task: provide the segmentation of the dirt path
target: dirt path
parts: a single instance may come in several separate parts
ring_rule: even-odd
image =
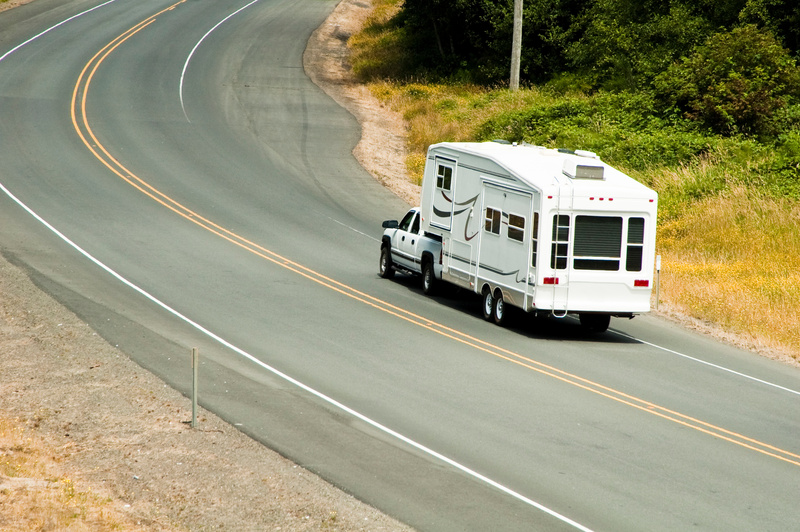
[[[84,323],[37,288],[20,270],[0,257],[0,514],[0,530],[61,529],[105,529],[119,523],[121,530],[201,530],[219,528],[234,530],[409,530],[404,526],[353,498],[259,444],[208,412],[202,411],[199,430],[193,430],[184,422],[191,418],[191,402],[105,342]],[[404,145],[402,120],[384,111],[366,90],[355,85],[347,70],[346,35],[355,31],[368,12],[370,1],[344,0],[312,38],[304,58],[310,77],[350,109],[364,125],[364,135],[356,153],[361,161],[386,185],[393,183],[400,196],[416,202],[417,189],[404,184]],[[1,11],[31,0],[13,0],[0,4]]]

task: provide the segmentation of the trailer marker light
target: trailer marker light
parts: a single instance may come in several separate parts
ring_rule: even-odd
[[[543,284],[546,285],[558,285],[560,280],[556,277],[546,277],[544,278],[543,279]]]
[[[650,283],[649,280],[635,280],[634,283],[634,287],[649,287]]]

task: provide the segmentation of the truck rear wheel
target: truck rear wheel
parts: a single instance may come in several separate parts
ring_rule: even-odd
[[[493,318],[495,307],[494,297],[490,288],[491,287],[486,286],[483,290],[483,305],[482,303],[483,311],[484,320],[491,321]]]
[[[436,279],[433,264],[431,260],[424,261],[422,272],[422,286],[424,294],[428,295],[432,295],[435,291],[436,283]]]
[[[392,278],[395,272],[392,262],[390,248],[388,245],[381,247],[381,252],[379,262],[379,273],[380,277],[387,279]]]

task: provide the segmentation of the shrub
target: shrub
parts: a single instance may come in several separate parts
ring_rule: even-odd
[[[747,25],[727,32],[714,35],[703,45],[696,48],[692,55],[673,65],[655,79],[654,84],[657,96],[663,104],[719,134],[774,135],[776,123],[772,118],[800,92],[800,73],[790,55],[769,32]]]
[[[486,120],[478,129],[476,137],[482,141],[498,138],[560,148],[585,149],[597,152],[609,163],[640,170],[663,165],[675,165],[707,152],[713,140],[689,128],[667,127],[662,119],[654,115],[652,102],[645,94],[615,94],[602,92],[591,96],[573,95],[550,98],[540,98],[524,107],[502,112]]]

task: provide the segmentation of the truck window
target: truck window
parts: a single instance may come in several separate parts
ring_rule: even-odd
[[[485,213],[485,231],[491,233],[499,235],[500,234],[501,220],[501,211],[487,206]]]
[[[513,214],[509,214],[508,231],[508,238],[515,241],[522,242],[524,241],[525,217]]]
[[[553,232],[551,254],[551,268],[558,269],[566,269],[568,261],[569,231],[570,233],[570,216],[556,214],[553,218]]]
[[[403,231],[408,231],[411,224],[417,213],[414,211],[410,211],[404,217],[399,225],[399,229]]]
[[[420,230],[420,221],[421,217],[417,215],[414,219],[411,230],[411,233],[416,234],[418,234]]]
[[[628,223],[627,246],[626,271],[633,272],[638,272],[642,270],[642,264],[644,241],[644,218],[635,217],[629,219]]]

